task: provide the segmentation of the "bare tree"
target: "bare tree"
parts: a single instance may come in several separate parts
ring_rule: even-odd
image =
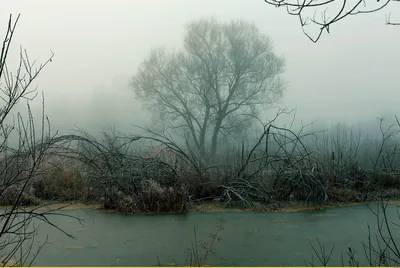
[[[248,127],[252,122],[252,116],[257,115],[261,109],[273,103],[281,97],[283,89],[283,85],[280,75],[284,69],[284,60],[273,53],[272,44],[269,38],[261,34],[254,25],[241,21],[234,21],[227,23],[220,23],[213,19],[201,19],[188,24],[185,29],[184,46],[183,51],[168,52],[164,49],[157,49],[152,51],[148,59],[144,61],[131,82],[131,86],[139,100],[145,101],[156,119],[160,120],[170,128],[184,130],[188,137],[202,157],[209,155],[209,159],[214,159],[217,150],[218,138],[220,134],[232,133],[236,130]]]
[[[335,0],[263,0],[267,3],[279,7],[286,7],[288,14],[298,17],[304,34],[313,42],[316,43],[320,38],[323,32],[325,31],[329,34],[331,25],[349,16],[354,15],[373,13],[386,8],[393,2],[400,2],[399,0],[369,1],[371,0],[343,0],[339,1]],[[305,31],[305,27],[311,24],[318,26],[317,34],[312,35]],[[393,22],[391,18],[390,12],[386,17],[386,25],[400,25],[400,22]],[[309,12],[313,12],[313,16],[311,17]],[[321,14],[318,17],[317,14]]]
[[[21,48],[17,69],[13,72],[8,69],[7,58],[20,15],[14,21],[10,15],[5,37],[1,43],[0,60],[0,192],[0,202],[7,207],[0,209],[0,254],[1,266],[10,265],[24,266],[31,264],[44,244],[38,247],[38,251],[31,251],[34,247],[34,238],[39,229],[34,219],[38,219],[64,232],[48,219],[48,215],[57,215],[56,209],[46,208],[46,205],[41,205],[30,208],[24,206],[29,205],[35,205],[34,196],[29,192],[33,181],[42,173],[47,152],[52,144],[54,136],[50,136],[50,123],[44,112],[44,97],[40,132],[36,131],[34,119],[30,108],[29,101],[35,98],[37,94],[36,90],[30,87],[32,83],[47,64],[52,61],[53,55],[43,64],[37,65],[35,61],[31,62],[25,50]],[[15,106],[22,100],[27,100],[27,119],[19,112],[14,115]],[[9,120],[13,115],[15,120]]]

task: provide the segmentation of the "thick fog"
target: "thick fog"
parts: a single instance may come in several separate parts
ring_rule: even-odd
[[[276,53],[285,57],[286,63],[285,79],[288,85],[280,105],[297,109],[296,119],[307,123],[317,119],[326,127],[338,122],[360,125],[372,123],[375,128],[377,116],[392,116],[398,112],[400,99],[398,65],[400,61],[400,28],[385,25],[385,16],[390,9],[366,15],[349,17],[331,27],[331,34],[325,34],[316,45],[304,36],[297,18],[287,14],[285,10],[269,6],[262,0],[201,0],[196,1],[178,0],[75,1],[51,1],[10,1],[2,1],[0,12],[0,33],[5,33],[9,14],[22,13],[8,63],[12,69],[19,59],[19,45],[28,50],[31,60],[46,61],[53,51],[55,55],[53,62],[46,67],[33,85],[45,93],[46,109],[53,127],[63,133],[77,127],[93,132],[112,125],[125,132],[132,132],[132,124],[144,125],[150,122],[150,114],[143,109],[128,86],[129,80],[135,73],[139,64],[147,57],[151,49],[159,47],[178,49],[182,47],[184,25],[192,20],[214,16],[219,20],[243,19],[255,23],[258,28],[272,39]],[[40,112],[41,99],[37,97],[33,106],[36,115]],[[18,106],[25,109],[24,103]],[[264,117],[273,116],[265,113]]]

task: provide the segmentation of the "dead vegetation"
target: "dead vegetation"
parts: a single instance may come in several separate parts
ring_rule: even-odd
[[[168,134],[140,128],[148,134],[133,136],[122,135],[113,130],[97,138],[81,130],[76,135],[60,136],[54,139],[48,153],[49,157],[49,167],[31,185],[24,195],[32,202],[39,200],[77,201],[102,203],[105,208],[127,213],[148,212],[154,213],[169,212],[184,212],[193,205],[198,205],[205,201],[212,201],[221,203],[228,207],[239,207],[259,210],[277,208],[284,202],[302,202],[306,205],[313,206],[328,205],[334,203],[347,203],[375,201],[378,195],[387,198],[396,198],[400,196],[399,174],[396,168],[399,158],[396,139],[398,132],[396,125],[384,126],[384,119],[379,120],[381,139],[376,141],[374,149],[372,140],[364,140],[360,137],[354,140],[354,132],[338,124],[335,135],[330,136],[328,131],[307,131],[312,125],[303,126],[298,132],[275,125],[275,119],[286,111],[280,111],[274,120],[262,126],[263,131],[254,141],[251,147],[244,146],[230,154],[220,151],[219,161],[209,166],[187,141],[183,145],[179,145]],[[152,154],[143,152],[143,148],[157,147]],[[332,145],[329,149],[328,140]]]
[[[38,65],[36,61],[31,62],[26,51],[20,48],[19,61],[16,70],[10,71],[8,63],[9,51],[19,19],[19,15],[14,21],[10,15],[4,39],[2,41],[0,52],[0,172],[0,205],[7,205],[0,210],[0,258],[2,266],[30,266],[46,242],[45,240],[40,246],[35,245],[34,240],[39,228],[35,223],[39,220],[44,223],[55,228],[69,236],[49,219],[50,215],[60,215],[80,220],[57,212],[58,209],[46,209],[35,195],[33,185],[38,178],[42,179],[47,170],[43,168],[47,152],[51,150],[54,136],[51,132],[50,123],[44,111],[44,99],[42,95],[42,112],[39,125],[35,120],[30,105],[31,101],[37,96],[37,90],[31,89],[31,85],[44,68],[52,61],[53,54],[42,64]],[[15,111],[17,106],[22,101],[26,101],[26,113]]]

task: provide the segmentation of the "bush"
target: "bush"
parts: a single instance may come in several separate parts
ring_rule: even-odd
[[[107,189],[103,203],[105,209],[111,209],[126,213],[145,212],[155,213],[166,212],[183,212],[187,210],[187,201],[185,189],[181,187],[166,187],[161,185],[153,180],[148,180],[150,181],[143,182],[140,189],[135,193],[126,194],[114,187]]]
[[[89,189],[86,181],[82,178],[81,173],[77,171],[71,172],[64,171],[57,168],[53,168],[45,172],[38,178],[34,181],[32,186],[34,190],[34,195],[38,198],[45,200],[70,201],[83,201],[88,199]]]

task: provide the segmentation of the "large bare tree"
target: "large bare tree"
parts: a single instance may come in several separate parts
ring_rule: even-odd
[[[283,86],[281,75],[284,70],[284,60],[273,52],[271,40],[257,29],[255,25],[241,21],[234,21],[227,23],[221,23],[212,18],[193,21],[185,26],[184,45],[182,50],[169,52],[165,49],[156,49],[151,52],[149,58],[143,62],[130,83],[139,100],[145,101],[155,117],[164,123],[168,124],[170,128],[184,130],[197,149],[201,156],[213,160],[216,154],[219,134],[227,135],[251,125],[253,116],[258,114],[264,108],[274,103],[282,96]]]
[[[312,42],[316,43],[320,38],[325,30],[328,34],[330,31],[330,26],[339,21],[344,19],[349,16],[354,15],[367,14],[377,12],[383,9],[387,9],[392,4],[399,4],[400,0],[377,0],[373,1],[369,0],[263,0],[269,4],[278,7],[285,7],[289,15],[298,16],[303,32]],[[393,21],[391,18],[391,13],[386,15],[386,25],[400,25],[400,21]],[[315,34],[312,34],[304,28],[310,24],[318,27]]]

